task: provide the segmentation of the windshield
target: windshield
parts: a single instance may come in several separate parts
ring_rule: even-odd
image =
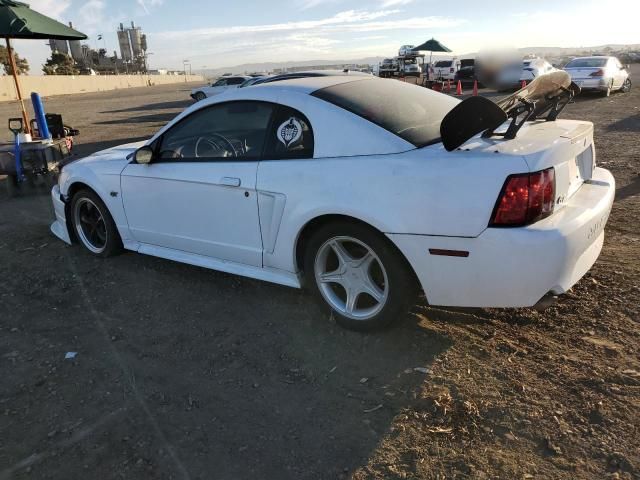
[[[579,59],[575,59],[569,62],[564,68],[597,68],[606,66],[607,58],[581,58]]]
[[[417,86],[392,80],[372,79],[344,83],[319,90],[312,94],[316,97],[345,109],[399,136],[417,147],[421,147],[440,142],[440,124],[443,118],[459,101],[451,97]]]

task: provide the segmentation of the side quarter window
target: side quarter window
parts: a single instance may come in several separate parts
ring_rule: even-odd
[[[272,126],[268,134],[264,158],[276,160],[281,159],[298,159],[313,158],[314,152],[314,138],[312,126],[306,116],[297,110],[283,106],[279,106],[276,111],[272,122]]]

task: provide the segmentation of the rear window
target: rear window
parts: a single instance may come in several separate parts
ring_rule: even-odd
[[[564,68],[597,68],[606,66],[607,59],[603,58],[583,58],[581,59],[576,59],[569,62]]]
[[[435,67],[447,67],[451,66],[452,62],[453,61],[439,61],[435,63]]]
[[[316,91],[312,95],[333,104],[357,115],[389,131],[418,147],[421,147],[440,142],[440,124],[443,118],[459,101],[449,96],[437,93],[432,90],[394,80],[368,79],[339,84]]]

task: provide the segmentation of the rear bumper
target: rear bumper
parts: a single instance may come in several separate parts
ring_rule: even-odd
[[[72,244],[67,226],[66,217],[65,204],[62,200],[58,184],[52,188],[51,194],[56,220],[51,224],[50,229],[54,235],[68,244]]]
[[[615,181],[609,171],[597,167],[592,180],[582,186],[563,208],[550,217],[527,227],[517,228],[488,228],[477,238],[442,237],[396,234],[388,235],[405,255],[415,270],[430,304],[435,305],[469,307],[532,307],[547,293],[562,294],[572,287],[591,267],[599,256],[604,240],[604,228],[610,212],[615,192]],[[431,255],[429,249],[457,250],[469,252],[468,258]]]
[[[600,78],[578,79],[572,80],[583,90],[587,90],[606,91],[611,84],[611,78],[599,77]]]

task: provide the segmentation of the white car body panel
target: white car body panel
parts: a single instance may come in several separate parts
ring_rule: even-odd
[[[169,259],[295,287],[301,286],[295,248],[302,231],[313,220],[326,215],[343,215],[367,223],[388,237],[412,265],[431,305],[510,307],[532,305],[548,292],[563,293],[589,269],[600,252],[604,227],[615,192],[615,183],[608,171],[594,168],[593,127],[590,123],[566,120],[528,123],[513,140],[475,137],[451,153],[438,144],[418,149],[394,134],[347,111],[308,94],[320,88],[356,80],[345,77],[318,77],[268,84],[237,90],[193,105],[157,133],[147,145],[182,118],[203,107],[233,100],[258,100],[282,104],[304,112],[313,128],[315,145],[314,158],[278,160],[165,163],[139,165],[126,158],[140,143],[110,149],[64,166],[59,183],[52,192],[56,220],[52,226],[53,233],[70,244],[64,201],[77,181],[94,189],[108,207],[127,249]],[[558,199],[554,215],[525,228],[487,228],[493,208],[507,176],[551,167],[555,167]],[[468,251],[468,258],[430,255],[431,248]],[[371,79],[356,81],[390,81]]]
[[[126,166],[121,175],[121,193],[132,238],[139,242],[253,266],[262,266],[262,245],[259,226],[257,196],[255,191],[257,162],[228,162],[164,163],[141,165],[133,163]],[[236,178],[241,189],[234,186]],[[250,200],[245,197],[245,192],[249,192]]]

